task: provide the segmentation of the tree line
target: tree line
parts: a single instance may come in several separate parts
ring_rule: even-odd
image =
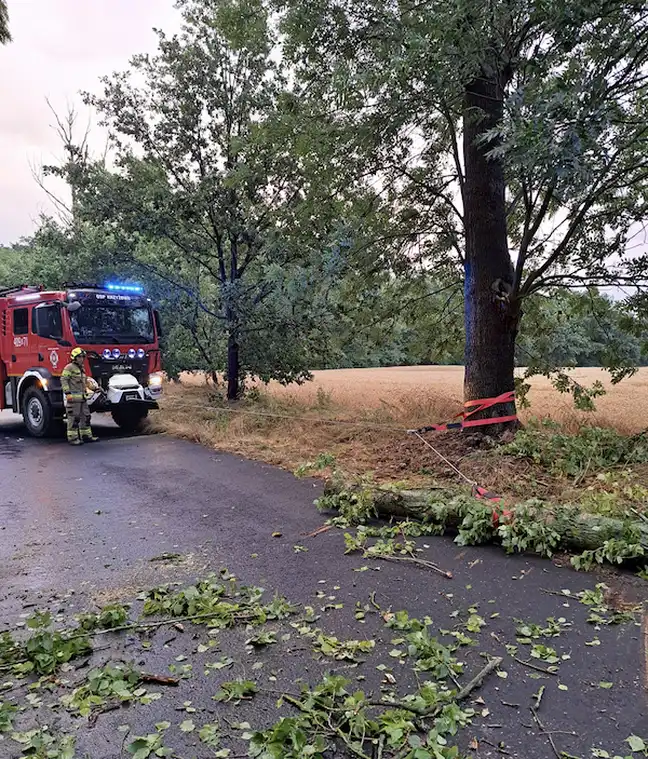
[[[642,362],[642,326],[648,258],[635,244],[646,214],[648,7],[628,0],[493,0],[486,8],[481,0],[403,0],[399,2],[332,0],[178,0],[184,24],[178,34],[159,33],[156,54],[134,56],[126,70],[103,79],[96,91],[82,95],[111,133],[107,155],[92,156],[85,136],[75,134],[73,116],[59,121],[64,160],[44,172],[66,180],[71,201],[17,249],[39,279],[100,277],[111,273],[143,280],[166,313],[169,369],[199,368],[225,377],[228,398],[239,398],[248,377],[300,382],[315,367],[412,363],[464,363],[466,399],[495,396],[514,388],[515,365],[554,376],[559,386],[588,399],[559,369],[591,362],[609,367],[617,381]],[[624,289],[624,298],[613,302],[599,293],[606,285]]]

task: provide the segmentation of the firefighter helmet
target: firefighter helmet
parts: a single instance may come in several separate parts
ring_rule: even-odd
[[[72,360],[80,356],[84,356],[86,355],[86,351],[81,348],[77,347],[72,350],[70,355]]]

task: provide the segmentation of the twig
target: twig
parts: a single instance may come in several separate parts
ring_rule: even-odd
[[[573,600],[577,600],[576,594],[572,595],[573,594],[568,595],[562,592],[559,592],[546,589],[541,589],[541,592],[546,594],[560,597],[564,599]]]
[[[188,621],[207,620],[215,618],[219,615],[215,612],[188,616],[146,623],[139,622],[107,629],[99,630],[88,633],[83,633],[66,637],[66,640],[72,640],[83,637],[92,637],[105,634],[130,630],[140,630],[153,629],[168,625],[174,626],[180,622]],[[243,621],[254,615],[234,615],[238,621]]]
[[[520,664],[542,673],[549,675],[557,676],[559,672],[554,672],[536,665],[531,662],[525,661],[515,656],[512,656],[513,659]]]
[[[302,533],[302,537],[312,538],[317,536],[332,529],[333,525],[327,524],[318,528],[312,532],[307,534]]]
[[[478,739],[483,743],[484,743],[492,747],[497,751],[503,755],[507,755],[508,756],[513,755],[509,751],[494,743],[485,738]]]
[[[473,691],[481,685],[486,677],[501,665],[503,657],[496,657],[490,660],[485,667],[458,692],[454,700],[458,702],[465,700]],[[389,707],[406,710],[422,718],[437,716],[443,708],[438,705],[428,709],[420,709],[401,702],[370,701],[366,703],[371,706],[376,706]]]
[[[361,750],[352,745],[347,737],[339,728],[331,725],[324,725],[325,729],[332,730],[343,742],[350,751],[361,759],[372,759]],[[291,704],[304,713],[308,714],[313,718],[315,722],[321,725],[318,721],[316,715],[313,710],[308,707],[299,700],[288,695],[284,695],[283,697],[285,701]]]
[[[122,705],[121,703],[114,703],[112,704],[107,704],[98,708],[91,713],[88,719],[88,724],[91,728],[95,726],[99,716],[102,714],[111,712],[116,711],[120,709]]]
[[[155,683],[163,685],[178,686],[180,682],[180,680],[176,678],[164,676],[148,673],[140,673],[140,681],[148,683]]]
[[[452,579],[453,575],[450,571],[446,571],[440,568],[435,564],[426,560],[408,556],[394,556],[385,554],[373,553],[365,554],[365,558],[373,558],[397,562],[412,563],[425,568],[430,569],[438,573],[448,579]]]
[[[376,754],[374,759],[382,759],[383,755],[384,748],[385,742],[385,735],[381,734],[378,741]]]
[[[456,700],[459,701],[465,700],[471,693],[474,690],[481,685],[486,677],[501,665],[503,658],[501,657],[495,657],[489,661],[485,667],[465,686],[461,689],[457,695]]]
[[[561,759],[561,755],[557,749],[551,733],[547,731],[542,723],[539,718],[534,708],[531,706],[530,710],[537,725],[541,733],[546,736],[557,759]]]

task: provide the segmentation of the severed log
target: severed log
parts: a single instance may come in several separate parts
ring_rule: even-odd
[[[325,495],[361,494],[365,500],[369,498],[376,516],[387,519],[409,519],[443,526],[446,533],[456,534],[462,523],[469,505],[480,504],[486,510],[492,510],[495,525],[502,520],[503,513],[507,520],[514,521],[516,510],[525,509],[525,519],[536,518],[551,526],[561,537],[560,548],[575,553],[598,549],[609,539],[617,539],[640,544],[648,556],[648,522],[640,519],[620,519],[581,512],[575,505],[556,507],[536,501],[504,507],[495,502],[478,500],[465,493],[444,490],[400,489],[386,486],[353,485],[334,478],[325,483]]]

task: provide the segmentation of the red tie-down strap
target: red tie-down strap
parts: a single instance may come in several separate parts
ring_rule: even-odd
[[[499,404],[515,402],[515,391],[509,391],[496,397],[465,402],[464,406],[464,410],[455,416],[451,422],[444,424],[435,424],[423,427],[416,430],[408,430],[411,432],[423,433],[433,431],[448,431],[448,430],[507,423],[518,420],[517,414],[476,420],[469,418],[476,414],[494,406]]]
[[[496,504],[503,504],[503,497],[475,484],[472,489],[472,495],[476,498],[482,500],[488,500]],[[510,521],[513,515],[512,510],[504,509],[494,508],[492,513],[493,525],[496,529],[499,525],[500,518],[504,518],[506,521]]]

